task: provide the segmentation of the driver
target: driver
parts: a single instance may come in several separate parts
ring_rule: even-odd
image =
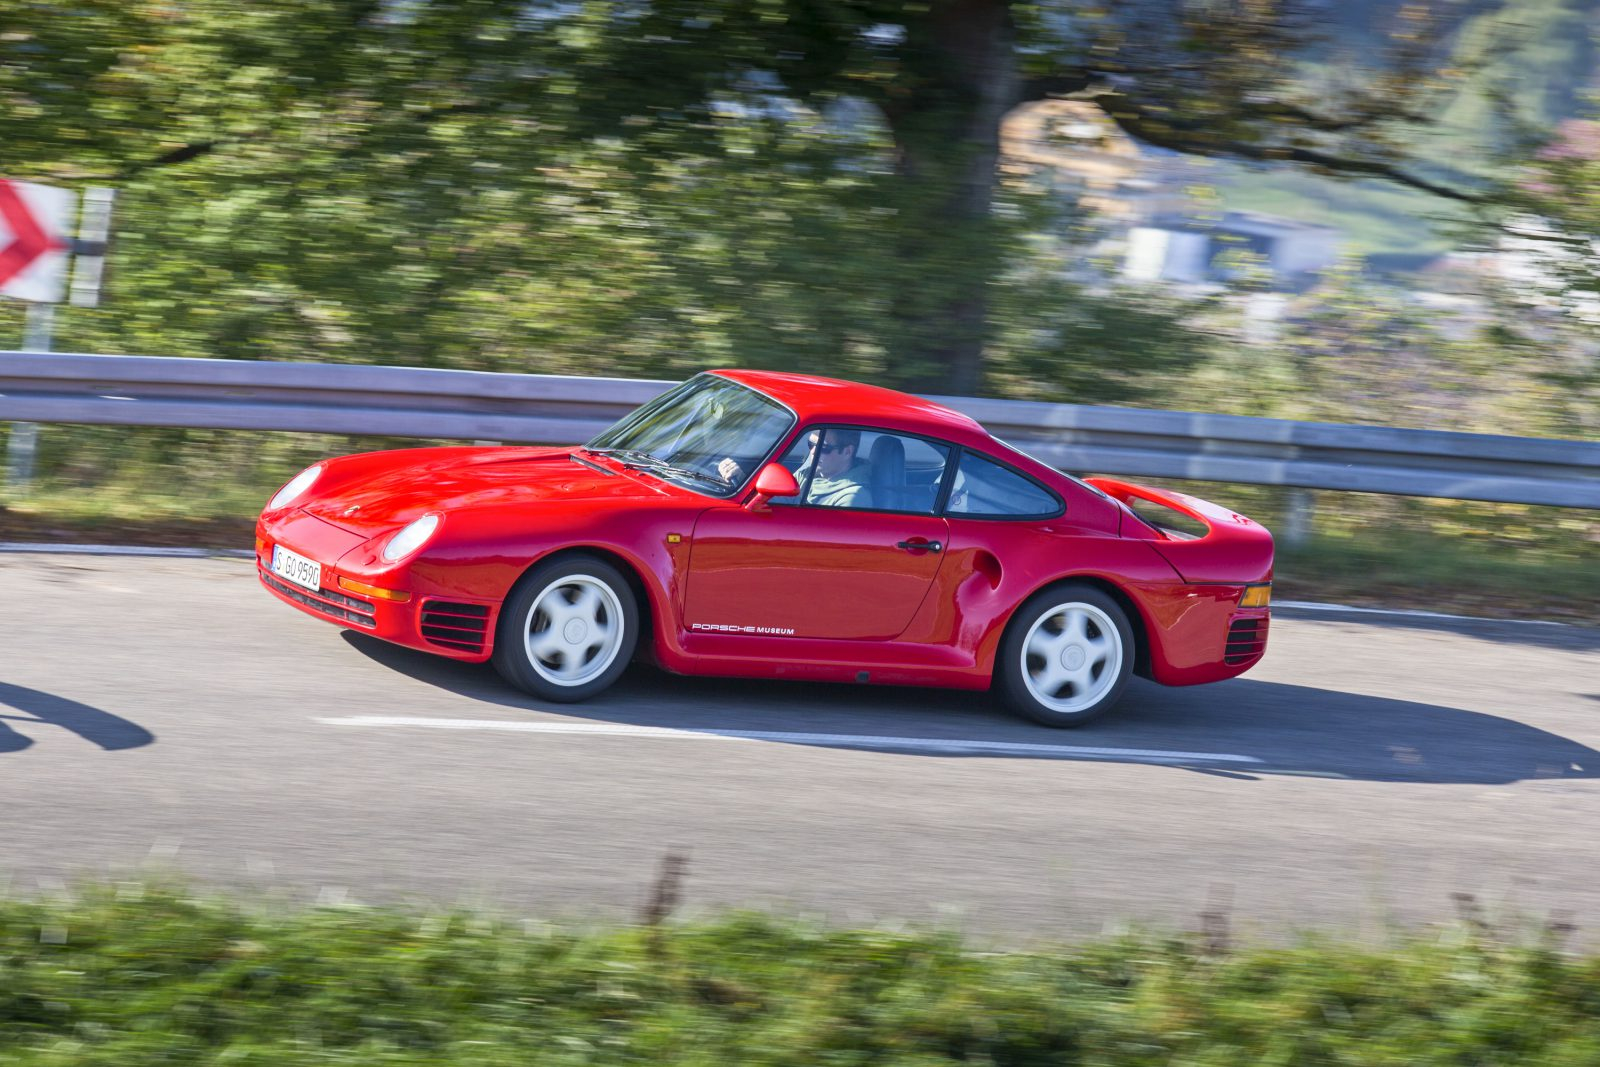
[[[794,473],[797,482],[804,484],[814,464],[816,472],[812,479],[805,504],[832,507],[871,507],[871,494],[867,484],[870,479],[869,465],[857,458],[860,442],[860,430],[828,430],[825,442],[816,430],[809,433],[808,439],[809,451],[806,459]],[[731,458],[726,458],[718,464],[718,473],[732,484],[744,476],[743,468]]]
[[[803,483],[810,468],[815,464],[815,473],[811,480],[805,503],[813,505],[836,507],[871,507],[871,495],[866,483],[871,479],[868,465],[857,458],[860,442],[860,430],[829,430],[821,440],[815,430],[809,437],[810,451],[807,460],[796,473],[796,479]]]

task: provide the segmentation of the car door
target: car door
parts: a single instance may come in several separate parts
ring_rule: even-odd
[[[702,513],[693,531],[683,620],[689,632],[868,640],[890,640],[905,630],[928,592],[942,562],[948,526],[932,513],[950,453],[949,447],[915,437],[860,428],[824,427],[802,433],[782,462],[798,475],[802,495],[757,513],[731,506]],[[853,448],[852,460],[832,476],[821,450],[853,436],[854,442],[834,453]],[[841,491],[857,468],[861,492]]]

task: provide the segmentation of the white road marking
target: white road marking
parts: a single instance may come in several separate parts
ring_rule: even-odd
[[[1036,755],[1129,760],[1166,763],[1217,762],[1254,764],[1262,762],[1254,757],[1234,754],[1078,746],[978,740],[721,729],[687,729],[620,724],[460,719],[396,716],[356,716],[313,720],[326,725],[368,727],[412,727],[453,730],[473,730],[700,740],[760,741],[937,752]]]
[[[1563,626],[1567,624],[1551,620],[1496,618],[1441,613],[1414,609],[1389,609],[1282,600],[1273,602],[1272,608],[1286,608],[1313,611],[1342,612],[1480,622],[1511,623],[1550,626]]]

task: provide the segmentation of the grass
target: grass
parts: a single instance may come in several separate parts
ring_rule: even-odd
[[[1554,557],[1536,552],[1520,554],[1514,549],[1488,549],[1472,543],[1454,542],[1411,532],[1367,539],[1320,537],[1301,547],[1279,547],[1275,583],[1278,599],[1303,599],[1410,608],[1514,619],[1542,618],[1592,625],[1600,624],[1600,561]]]
[[[828,929],[751,914],[698,923],[563,929],[464,912],[415,913],[359,907],[302,911],[252,909],[235,901],[128,883],[65,899],[0,901],[0,1060],[16,1067],[126,1067],[131,1064],[510,1064],[807,1065],[1156,1065],[1321,1064],[1587,1067],[1600,1060],[1600,958],[1563,952],[1558,929],[1507,941],[1474,924],[1373,948],[1323,940],[1239,950],[1196,936],[1135,936],[1067,948],[980,952],[950,933]]]
[[[220,503],[214,497],[198,503],[120,487],[103,493],[47,487],[38,492],[0,497],[0,541],[36,543],[61,543],[250,548],[254,517],[273,490],[269,488],[264,495]]]
[[[1279,599],[1318,600],[1522,619],[1539,618],[1600,626],[1600,512],[1566,508],[1319,491],[1311,494],[1310,537],[1301,546],[1285,542],[1294,491],[1275,487],[1234,484],[1161,481],[1163,485],[1222,504],[1254,518],[1276,533],[1275,596]]]
[[[39,432],[38,476],[26,490],[0,487],[0,541],[23,541],[250,548],[255,517],[277,488],[304,467],[325,457],[365,451],[458,442],[318,434],[45,425]]]
[[[1476,614],[1595,623],[1600,597],[1600,513],[1571,509],[1326,492],[1315,493],[1314,536],[1301,547],[1283,543],[1291,498],[1281,487],[1160,481],[1164,485],[1238,509],[1279,533],[1277,577],[1279,599],[1330,600]],[[41,432],[41,477],[27,493],[0,491],[0,541],[95,543],[250,548],[255,515],[277,487],[304,466],[327,455],[431,443],[325,435],[117,430],[45,426]]]

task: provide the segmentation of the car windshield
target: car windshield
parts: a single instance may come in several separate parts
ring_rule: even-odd
[[[601,452],[698,491],[724,497],[733,493],[770,455],[793,424],[795,416],[780,404],[749,388],[719,376],[700,374],[643,406],[591,440],[586,447],[592,451]]]

